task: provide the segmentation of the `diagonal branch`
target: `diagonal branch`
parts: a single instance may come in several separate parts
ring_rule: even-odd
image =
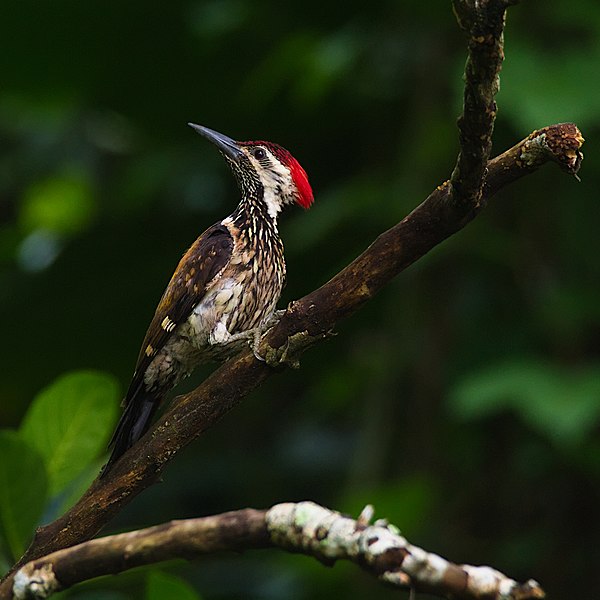
[[[362,567],[365,571],[396,588],[427,592],[440,596],[468,600],[485,597],[490,600],[532,600],[545,597],[542,588],[533,579],[521,584],[492,568],[455,564],[411,544],[400,534],[397,528],[383,520],[370,524],[374,509],[368,505],[356,520],[310,502],[277,504],[268,510],[245,509],[208,517],[175,521],[136,531],[100,538],[58,551],[27,564],[18,571],[14,580],[13,591],[15,600],[44,598],[79,583],[99,576],[119,573],[135,567],[177,558],[191,559],[204,554],[227,550],[232,551],[277,547],[315,557],[329,566],[339,560],[348,560]]]

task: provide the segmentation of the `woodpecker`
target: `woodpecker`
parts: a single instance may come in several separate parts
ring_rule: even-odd
[[[234,212],[202,233],[182,257],[160,300],[143,342],[131,382],[122,404],[124,410],[109,445],[113,451],[101,474],[106,474],[119,457],[139,439],[147,429],[156,410],[169,391],[191,372],[198,364],[212,360],[222,360],[238,352],[244,343],[257,340],[273,317],[286,277],[283,243],[279,235],[277,221],[280,210],[294,203],[308,210],[313,201],[313,193],[305,171],[294,157],[284,148],[272,142],[260,141],[239,142],[206,127],[189,123],[193,129],[216,145],[233,172],[241,193],[241,199]]]

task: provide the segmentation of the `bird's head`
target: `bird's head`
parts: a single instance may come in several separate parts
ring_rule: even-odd
[[[260,194],[271,216],[275,217],[285,205],[296,204],[308,210],[313,201],[313,193],[306,173],[300,164],[286,149],[272,142],[260,141],[239,142],[206,127],[189,123],[197,132],[215,144],[231,166],[243,194]]]

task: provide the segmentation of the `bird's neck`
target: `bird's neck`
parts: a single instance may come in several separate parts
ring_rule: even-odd
[[[241,200],[231,217],[234,223],[241,228],[250,228],[257,232],[264,231],[266,235],[273,235],[278,237],[278,222],[279,204],[272,199],[268,198],[261,186],[260,188],[249,193],[243,193]]]

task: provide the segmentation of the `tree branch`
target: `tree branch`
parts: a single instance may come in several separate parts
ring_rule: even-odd
[[[504,57],[503,46],[503,35],[506,6],[517,1],[497,0],[453,0],[453,8],[459,25],[466,35],[468,42],[468,55],[465,68],[465,84],[463,102],[463,111],[458,120],[460,151],[450,182],[458,194],[455,201],[462,202],[467,206],[477,207],[481,200],[482,186],[486,165],[491,153],[493,128],[497,110],[495,98],[499,88],[499,75]]]
[[[502,42],[505,9],[510,0],[454,0],[454,8],[461,26],[469,37],[464,109],[459,121],[460,154],[451,179],[438,186],[423,203],[399,223],[379,236],[360,256],[323,286],[290,305],[281,320],[264,338],[260,351],[272,359],[276,357],[291,364],[305,350],[324,338],[340,320],[353,314],[394,277],[438,244],[462,228],[480,212],[488,199],[505,186],[550,161],[558,163],[566,173],[577,174],[582,158],[580,151],[583,139],[576,126],[569,123],[554,125],[535,132],[499,157],[488,161],[495,114],[494,98],[503,55]],[[247,395],[276,371],[255,358],[250,351],[245,351],[219,368],[195,390],[177,399],[146,435],[126,453],[105,478],[95,481],[76,505],[56,521],[38,529],[28,550],[0,585],[0,598],[10,598],[11,576],[17,568],[32,560],[91,538],[127,503],[158,479],[163,468],[181,449],[218,421]]]
[[[15,600],[47,598],[54,593],[95,577],[123,572],[134,567],[177,558],[191,559],[203,554],[226,550],[240,551],[260,548],[275,547],[312,556],[331,567],[337,560],[349,560],[381,580],[398,588],[409,588],[456,599],[523,600],[544,598],[544,592],[533,579],[520,584],[492,568],[453,564],[408,542],[395,527],[382,520],[370,524],[374,509],[368,505],[356,520],[310,502],[278,504],[265,511],[246,509],[209,517],[176,521],[132,532],[100,538],[58,551],[22,566],[14,578],[13,591]]]

